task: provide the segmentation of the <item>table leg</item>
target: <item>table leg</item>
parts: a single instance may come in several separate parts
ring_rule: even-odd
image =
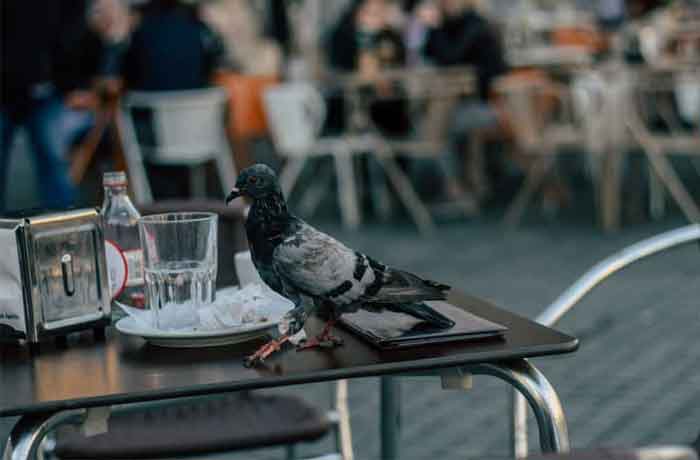
[[[26,415],[21,418],[12,430],[6,444],[2,459],[5,460],[34,460],[39,446],[45,435],[59,425],[68,423],[81,424],[84,418],[85,410],[79,409],[55,413]]]
[[[603,230],[608,231],[613,231],[618,230],[620,226],[621,202],[621,171],[622,155],[618,152],[608,151],[605,156],[602,163],[599,195],[600,199],[600,217]]]
[[[523,358],[519,360],[466,366],[464,370],[475,375],[488,375],[499,378],[507,382],[520,392],[529,403],[534,412],[539,428],[540,445],[543,452],[567,452],[569,448],[569,442],[567,426],[564,413],[559,399],[553,387],[541,372]]]
[[[400,395],[400,383],[398,377],[380,377],[381,393],[381,454],[380,458],[383,460],[394,460],[399,458],[400,415],[401,398]]]

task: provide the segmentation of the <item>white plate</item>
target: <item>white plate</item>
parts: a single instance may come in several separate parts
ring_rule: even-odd
[[[184,348],[209,347],[227,345],[244,342],[267,334],[271,328],[276,327],[278,321],[269,320],[265,322],[224,329],[197,331],[164,331],[145,326],[133,317],[124,317],[116,323],[116,327],[119,332],[126,335],[140,337],[155,345],[163,347]]]
[[[183,348],[209,347],[227,345],[244,342],[267,334],[275,328],[283,316],[293,305],[287,300],[273,293],[268,294],[262,291],[262,297],[258,297],[258,307],[263,311],[267,319],[263,321],[213,329],[191,329],[165,330],[157,329],[150,325],[150,319],[141,312],[135,316],[128,316],[121,319],[115,325],[119,332],[126,335],[140,337],[155,345],[164,347]],[[228,288],[217,292],[217,298],[225,302],[226,296],[235,295],[236,288]],[[125,309],[130,310],[132,315],[138,313],[132,309]]]

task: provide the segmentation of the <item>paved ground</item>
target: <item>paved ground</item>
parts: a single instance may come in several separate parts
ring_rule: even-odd
[[[700,430],[700,346],[697,335],[700,328],[700,252],[697,246],[685,246],[636,265],[617,275],[590,295],[560,324],[560,328],[581,338],[581,348],[575,355],[534,360],[559,391],[568,419],[573,446],[611,445],[620,446],[691,442]],[[589,206],[583,203],[576,212],[551,221],[533,217],[517,232],[505,232],[494,215],[470,221],[442,225],[436,237],[428,240],[418,237],[410,224],[389,226],[371,224],[354,233],[343,231],[329,219],[318,220],[318,225],[378,259],[438,279],[528,317],[533,317],[592,264],[629,243],[685,223],[678,217],[669,217],[660,223],[632,224],[616,235],[602,235],[593,225]],[[505,458],[507,454],[507,402],[505,385],[485,377],[476,378],[473,390],[464,393],[441,390],[438,382],[409,378],[403,382],[403,416],[402,459],[460,459]],[[350,401],[356,459],[378,458],[378,380],[360,379],[350,382]],[[290,390],[322,405],[327,403],[328,384],[317,384]],[[217,457],[222,459],[283,458],[281,449]],[[303,453],[323,451],[329,443],[301,447]],[[9,420],[0,421],[0,436],[9,429]],[[536,434],[531,430],[531,445],[536,446]]]

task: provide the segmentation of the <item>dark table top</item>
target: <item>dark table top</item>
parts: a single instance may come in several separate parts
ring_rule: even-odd
[[[248,369],[242,365],[242,359],[260,345],[261,341],[214,348],[184,349],[161,348],[150,345],[140,338],[126,337],[109,328],[106,341],[95,341],[89,332],[71,336],[67,347],[42,346],[40,353],[32,355],[25,345],[0,344],[0,416],[8,416],[232,391],[298,384],[344,378],[385,375],[526,357],[572,352],[578,347],[577,339],[540,325],[470,296],[453,293],[447,301],[477,315],[509,327],[503,338],[440,344],[390,351],[376,349],[345,330],[339,329],[336,333],[344,339],[344,345],[331,350],[310,350],[299,352],[287,348],[254,369]],[[321,327],[315,318],[310,326]]]

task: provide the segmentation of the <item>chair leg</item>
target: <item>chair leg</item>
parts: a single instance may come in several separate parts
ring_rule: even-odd
[[[700,211],[692,198],[673,169],[667,158],[660,153],[645,150],[645,153],[660,180],[668,189],[670,193],[679,206],[686,217],[691,222],[700,222]]]
[[[233,154],[228,144],[228,140],[224,139],[222,142],[222,149],[216,157],[216,163],[219,180],[223,189],[224,194],[228,194],[235,185],[237,178],[237,170],[233,158]]]
[[[286,455],[285,456],[286,460],[294,460],[297,458],[296,453],[296,447],[294,444],[290,444],[285,447],[285,451]]]
[[[348,152],[334,153],[334,164],[338,181],[339,201],[344,225],[351,230],[357,228],[360,223],[360,212],[358,204],[357,190],[354,176],[355,176],[352,160],[352,155]]]
[[[332,171],[328,171],[327,165],[323,160],[319,166],[319,170],[315,174],[315,179],[314,183],[309,185],[303,193],[298,205],[299,213],[303,216],[312,216],[325,196],[331,184],[332,175],[333,175]]]
[[[380,162],[374,162],[371,157],[366,157],[367,173],[367,182],[366,187],[370,194],[373,210],[381,222],[388,222],[392,213],[392,206],[384,169]]]
[[[483,142],[483,135],[476,133],[469,138],[467,149],[467,158],[465,158],[465,177],[466,181],[472,189],[475,196],[480,199],[487,195],[490,187],[486,176],[485,169],[484,147]]]
[[[305,158],[289,158],[286,165],[279,175],[279,182],[284,194],[288,199],[306,163],[307,159]]]
[[[205,198],[207,193],[206,180],[206,164],[190,166],[190,196],[197,198]]]
[[[649,210],[652,220],[658,220],[664,217],[666,208],[665,191],[661,181],[651,166],[650,164],[648,168],[649,194],[650,192],[649,201]]]
[[[338,414],[338,435],[336,441],[336,446],[342,457],[342,460],[354,460],[354,454],[352,446],[352,437],[348,404],[348,380],[338,380],[335,385],[335,407]]]
[[[395,162],[393,158],[388,155],[381,153],[375,156],[379,161],[403,203],[406,207],[420,231],[422,233],[427,236],[431,234],[435,231],[435,225],[429,211],[420,199],[414,189],[409,180],[401,171]]]
[[[117,120],[118,129],[123,137],[124,152],[130,181],[130,186],[133,191],[136,203],[139,204],[146,204],[154,202],[143,161],[143,156],[140,149],[133,124],[130,115],[120,110]]]
[[[504,219],[507,226],[514,227],[518,225],[532,196],[540,185],[550,169],[552,162],[552,158],[548,156],[538,159],[529,169],[524,184],[507,210]]]

